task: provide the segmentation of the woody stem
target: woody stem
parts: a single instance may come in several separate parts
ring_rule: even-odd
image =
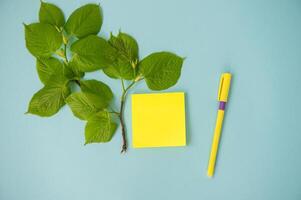
[[[123,143],[121,153],[125,153],[127,150],[127,144],[126,129],[123,116],[124,114],[124,107],[126,100],[126,96],[128,91],[135,83],[135,81],[134,81],[126,88],[124,87],[124,83],[122,79],[123,92],[121,98],[120,110],[119,115],[120,125],[121,123],[122,137]]]

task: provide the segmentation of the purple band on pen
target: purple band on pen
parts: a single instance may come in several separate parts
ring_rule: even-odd
[[[225,110],[226,104],[226,102],[220,101],[219,108],[219,110]]]

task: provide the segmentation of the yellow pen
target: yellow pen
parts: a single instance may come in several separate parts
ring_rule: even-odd
[[[228,97],[230,87],[231,79],[231,74],[229,73],[223,73],[221,77],[219,86],[218,95],[219,107],[217,115],[216,125],[215,128],[214,133],[211,150],[208,166],[208,170],[207,173],[208,177],[212,177],[214,174],[215,165],[219,142],[222,128],[222,126],[224,115],[226,104]]]

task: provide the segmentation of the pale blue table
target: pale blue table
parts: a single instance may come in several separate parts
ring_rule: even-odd
[[[33,93],[41,87],[35,69],[35,61],[25,48],[23,28],[22,22],[30,23],[37,20],[39,0],[1,0],[0,5],[0,123],[0,200],[68,200],[97,199],[109,200],[200,199],[216,200],[220,199],[239,200],[301,200],[301,103],[301,1],[295,0],[204,1],[190,0],[181,1],[169,0],[105,0],[101,2],[105,18],[101,35],[107,37],[110,30],[116,32],[120,29],[133,35],[139,41],[142,57],[153,51],[170,50],[187,57],[179,83],[169,91],[185,91],[187,95],[187,128],[188,146],[183,148],[132,149],[125,155],[119,155],[121,141],[120,132],[116,134],[111,143],[83,146],[83,133],[84,123],[74,118],[67,106],[55,117],[45,119],[23,114]],[[233,85],[224,128],[215,179],[211,180],[206,177],[206,169],[218,104],[216,100],[219,74],[227,70],[234,74]],[[72,1],[52,0],[68,14],[77,7],[91,1],[82,0]],[[98,72],[87,76],[98,78],[112,85],[113,90],[120,91],[119,82],[110,80]],[[131,133],[130,112],[130,101],[128,101],[126,111],[128,130]],[[135,88],[134,92],[149,92],[144,84]]]

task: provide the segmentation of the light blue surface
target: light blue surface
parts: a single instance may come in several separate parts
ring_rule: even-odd
[[[107,37],[110,31],[116,32],[120,29],[133,35],[139,42],[142,57],[154,51],[169,50],[186,57],[181,79],[170,91],[185,91],[187,95],[187,128],[188,146],[183,148],[130,149],[126,155],[119,155],[121,140],[120,129],[109,144],[84,145],[84,123],[74,118],[67,106],[53,118],[42,118],[23,114],[33,93],[42,86],[37,77],[34,59],[25,48],[24,36],[22,22],[30,23],[37,20],[39,0],[1,0],[0,5],[0,100],[0,200],[71,200],[94,199],[117,200],[189,199],[274,200],[294,200],[301,199],[301,108],[300,79],[301,73],[301,1],[296,0],[262,1],[205,1],[187,0],[183,1],[165,0],[105,0],[101,2],[105,17],[101,35]],[[206,171],[218,104],[216,100],[219,75],[225,71],[233,72],[233,83],[223,132],[215,178],[211,180],[206,177]],[[77,7],[91,1],[70,1],[52,0],[68,14]],[[96,72],[87,76],[100,79],[112,85],[113,91],[120,91],[119,82],[110,80],[100,73]],[[128,133],[131,133],[131,109],[129,100],[126,106],[126,113]],[[149,92],[144,84],[140,84],[132,92]]]

